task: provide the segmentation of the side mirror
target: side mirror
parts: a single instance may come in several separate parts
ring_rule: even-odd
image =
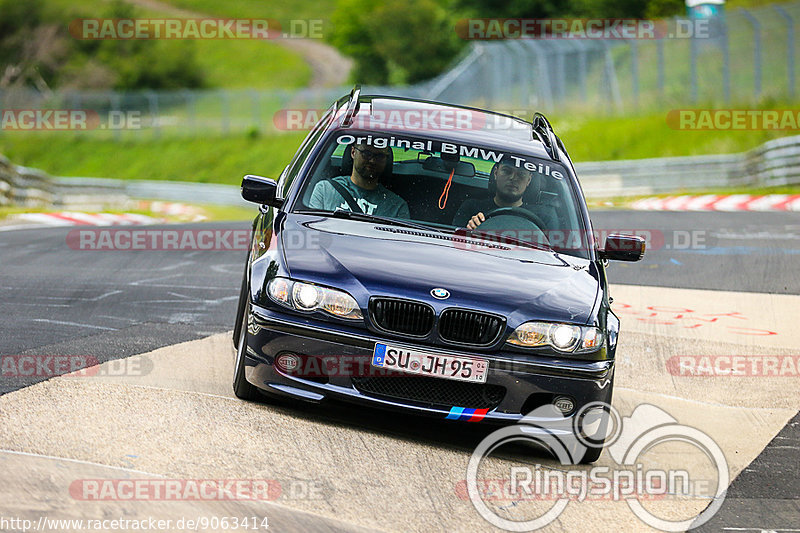
[[[607,236],[604,249],[599,252],[600,259],[626,261],[640,261],[644,255],[646,246],[645,240],[642,237],[630,235],[611,234]]]
[[[272,179],[254,175],[244,175],[241,186],[241,193],[243,198],[248,201],[268,205],[275,207],[280,207],[283,202],[277,198],[277,183]]]

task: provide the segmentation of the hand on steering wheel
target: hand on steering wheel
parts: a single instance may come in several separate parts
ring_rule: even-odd
[[[481,223],[491,218],[499,216],[515,216],[526,219],[535,224],[540,231],[544,231],[547,226],[539,216],[525,209],[518,207],[501,207],[491,211],[484,215],[480,212],[472,218],[467,225],[468,229],[474,229],[480,224],[474,224],[474,227],[470,228],[469,224],[474,222],[477,216],[478,217],[482,218]]]

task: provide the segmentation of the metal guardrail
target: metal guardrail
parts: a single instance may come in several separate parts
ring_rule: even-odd
[[[767,187],[800,184],[800,135],[772,140],[748,152],[738,154],[663,158],[576,163],[576,168],[585,196],[592,197],[631,196],[726,187]]]
[[[96,182],[100,182],[100,195],[119,194],[128,198],[143,199],[154,199],[178,202],[221,205],[252,205],[241,198],[240,187],[232,185],[172,181],[122,180],[87,178],[56,178],[53,183],[54,189],[64,202],[70,203],[70,199],[90,193]]]
[[[765,187],[800,184],[800,135],[772,140],[748,152],[739,154],[662,158],[576,163],[576,170],[585,195],[589,198],[605,198],[617,196],[632,196],[727,187]],[[122,180],[94,178],[50,178],[39,170],[12,165],[0,155],[0,205],[12,203],[20,205],[48,205],[63,206],[102,203],[108,205],[122,205],[132,199],[155,199],[179,202],[224,205],[249,205],[241,198],[239,187],[231,185],[166,181]]]

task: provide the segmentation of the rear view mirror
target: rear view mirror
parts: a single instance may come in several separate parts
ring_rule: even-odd
[[[277,185],[275,181],[269,178],[253,175],[245,175],[242,180],[241,189],[242,197],[246,200],[260,204],[264,204],[279,208],[283,202],[277,198]]]
[[[640,261],[644,255],[646,246],[645,240],[642,237],[630,235],[611,234],[606,239],[604,249],[599,252],[600,259],[626,261]]]
[[[454,174],[469,177],[475,176],[475,168],[472,163],[464,161],[450,161],[434,156],[426,158],[423,162],[423,169],[441,172],[448,174],[455,168]]]

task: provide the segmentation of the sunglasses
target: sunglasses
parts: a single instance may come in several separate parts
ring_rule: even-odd
[[[355,150],[359,151],[365,159],[378,161],[385,160],[388,156],[388,154],[381,152],[377,152],[363,149],[355,147]]]

